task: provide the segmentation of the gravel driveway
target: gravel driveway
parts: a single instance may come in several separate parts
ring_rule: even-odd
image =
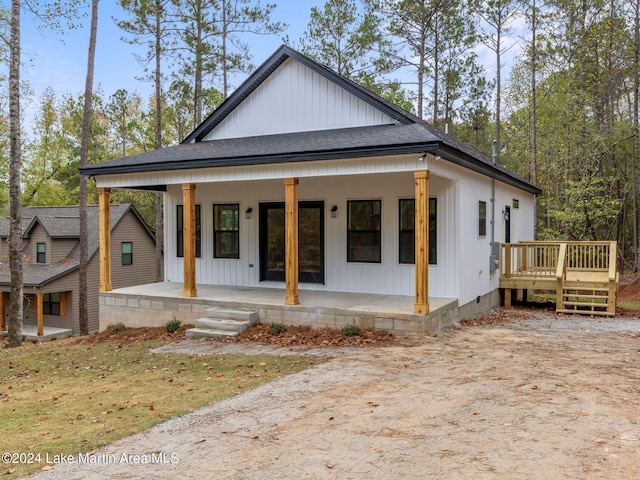
[[[39,480],[66,479],[293,479],[470,479],[640,479],[640,319],[607,319],[555,316],[515,310],[512,321],[503,324],[455,327],[416,346],[373,348],[337,352],[321,364],[117,442],[72,464],[62,464],[33,476]],[[234,345],[210,344],[217,354]]]

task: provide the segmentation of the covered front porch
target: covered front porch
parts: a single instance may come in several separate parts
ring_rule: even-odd
[[[299,290],[300,303],[296,305],[283,305],[283,289],[197,284],[198,297],[183,297],[183,282],[163,282],[119,289],[100,293],[100,331],[104,330],[110,326],[122,322],[129,326],[162,326],[174,317],[184,323],[192,323],[203,316],[204,310],[211,307],[257,311],[262,323],[278,322],[290,325],[311,326],[315,328],[341,328],[346,325],[357,325],[364,329],[385,330],[397,336],[420,337],[456,323],[461,318],[457,299],[429,297],[430,312],[426,314],[414,314],[415,296],[405,296],[337,292],[314,290]]]

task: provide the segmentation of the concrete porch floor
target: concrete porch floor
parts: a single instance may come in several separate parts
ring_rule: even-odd
[[[279,322],[291,325],[306,325],[318,328],[340,328],[348,324],[355,324],[364,329],[385,330],[400,336],[422,336],[455,323],[458,319],[458,306],[456,298],[429,298],[431,312],[426,315],[413,313],[415,299],[411,296],[382,295],[309,290],[299,290],[300,305],[291,306],[284,305],[284,288],[238,287],[198,284],[197,289],[198,296],[194,298],[182,298],[183,284],[176,282],[162,282],[119,289],[100,293],[100,331],[119,322],[129,326],[162,326],[174,317],[185,323],[194,323],[196,319],[201,318],[205,309],[211,307],[249,309],[258,311],[262,323]]]
[[[69,337],[73,335],[71,329],[43,326],[43,336],[37,336],[37,325],[23,324],[22,331],[23,339],[31,341],[46,341],[56,339],[60,339]],[[0,331],[0,336],[6,336],[8,332],[4,331]]]

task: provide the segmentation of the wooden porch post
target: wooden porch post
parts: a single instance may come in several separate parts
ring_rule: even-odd
[[[188,298],[192,298],[197,296],[195,263],[196,253],[196,230],[195,207],[195,184],[190,183],[182,185],[183,195],[183,215],[184,275],[183,297]]]
[[[100,276],[99,291],[104,292],[112,290],[111,273],[110,228],[110,188],[98,188],[99,204],[99,236],[100,258]]]
[[[44,336],[43,327],[43,293],[36,293],[36,304],[37,326],[37,336]]]
[[[429,243],[429,184],[430,172],[427,170],[414,171],[415,189],[415,259],[416,281],[416,300],[414,306],[414,312],[418,314],[425,314],[429,313],[428,291]]]
[[[285,305],[299,305],[298,280],[298,190],[299,178],[287,178],[284,180],[285,188],[285,270],[286,290]]]
[[[6,309],[5,296],[5,292],[0,292],[0,316],[1,314],[0,323],[0,331],[6,331]]]

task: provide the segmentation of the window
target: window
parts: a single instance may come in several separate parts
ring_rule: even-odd
[[[519,207],[519,200],[517,199],[513,199],[512,201],[512,205],[514,209],[518,209]]]
[[[177,257],[184,257],[184,224],[183,226],[184,218],[183,205],[177,205],[176,210],[177,243]],[[195,205],[196,241],[196,257],[201,258],[201,210],[200,205]]]
[[[363,201],[347,201],[347,229],[348,241],[347,262],[381,263],[381,200],[365,200]]]
[[[43,295],[43,314],[60,316],[60,293],[48,293]]]
[[[399,246],[399,263],[404,264],[415,264],[415,199],[401,199],[399,203],[400,231]],[[429,201],[429,264],[437,264],[437,198],[430,198]]]
[[[239,259],[239,204],[219,204],[213,206],[214,218],[214,258],[224,258]]]
[[[482,237],[486,236],[486,216],[487,212],[486,207],[486,202],[482,201],[479,201],[478,212],[478,236]]]
[[[122,242],[121,246],[122,260],[122,265],[132,265],[133,263],[133,257],[132,259],[133,251],[133,246],[132,242]]]
[[[44,243],[37,243],[36,249],[37,251],[37,263],[46,263],[46,244]]]

